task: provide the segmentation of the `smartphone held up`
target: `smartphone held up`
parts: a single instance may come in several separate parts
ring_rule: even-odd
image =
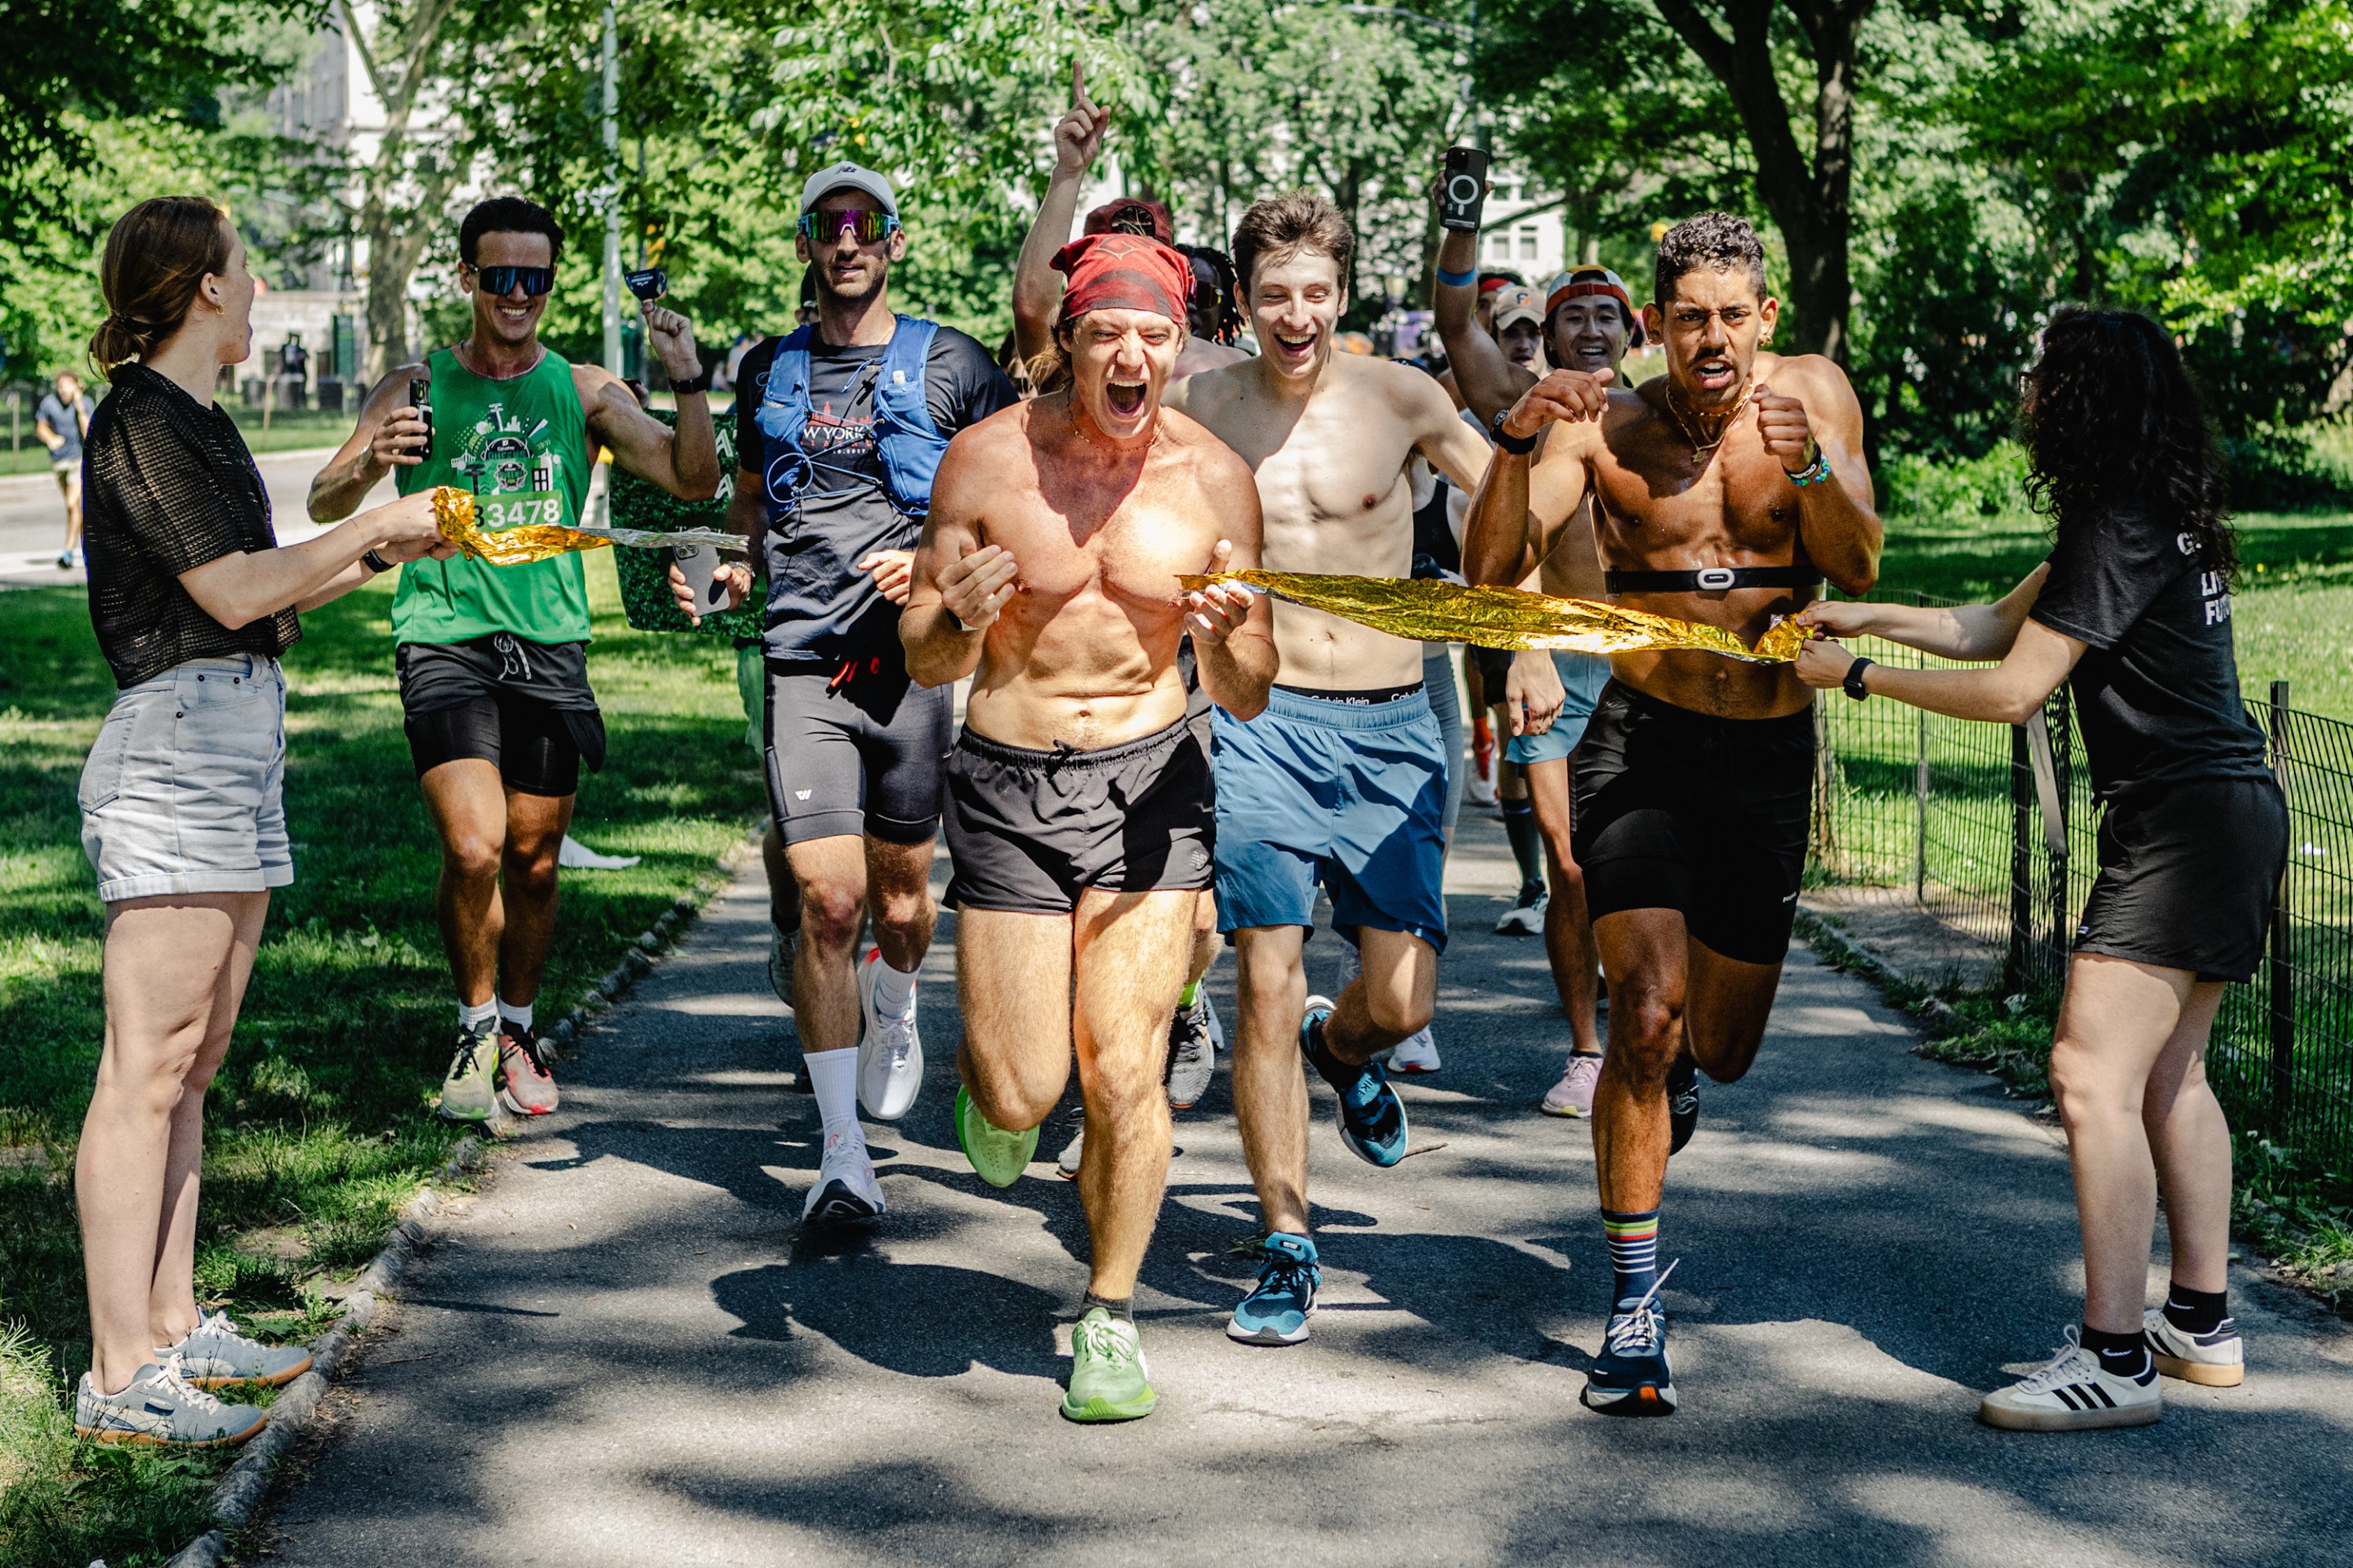
[[[1481,226],[1490,155],[1484,149],[1457,145],[1448,148],[1443,165],[1440,220],[1443,229],[1474,233]]]

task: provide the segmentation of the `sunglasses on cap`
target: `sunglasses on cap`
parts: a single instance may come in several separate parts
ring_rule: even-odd
[[[798,234],[813,244],[829,241],[845,228],[850,231],[857,243],[876,244],[902,228],[896,217],[877,210],[851,209],[830,214],[816,211],[802,214],[798,222]]]
[[[497,296],[508,295],[519,285],[527,296],[536,298],[544,296],[551,291],[554,277],[554,268],[551,267],[498,265],[473,268],[480,291]]]

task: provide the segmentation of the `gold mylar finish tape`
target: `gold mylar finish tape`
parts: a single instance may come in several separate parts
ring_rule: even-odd
[[[547,558],[570,551],[606,547],[611,541],[556,524],[523,524],[491,534],[481,531],[476,520],[474,498],[466,492],[445,486],[435,489],[432,505],[440,535],[469,556],[501,566],[524,564]]]
[[[1807,636],[1790,618],[1777,621],[1752,649],[1729,630],[1585,599],[1557,598],[1509,588],[1460,586],[1436,579],[1398,579],[1251,570],[1178,578],[1188,592],[1225,582],[1239,583],[1400,638],[1507,650],[1555,650],[1602,655],[1635,652],[1695,650],[1758,663],[1790,662]]]

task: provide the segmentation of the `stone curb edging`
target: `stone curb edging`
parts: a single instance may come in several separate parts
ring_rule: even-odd
[[[248,1524],[268,1494],[277,1462],[306,1430],[347,1351],[375,1318],[380,1304],[427,1243],[443,1205],[438,1187],[429,1184],[405,1206],[381,1250],[353,1282],[340,1319],[311,1346],[312,1367],[289,1385],[269,1408],[269,1425],[250,1442],[214,1489],[209,1509],[216,1524],[169,1560],[164,1568],[221,1568],[227,1550],[227,1532]],[[621,959],[545,1037],[557,1059],[571,1056],[593,1022],[652,967],[760,844],[757,830],[722,853],[712,869],[633,941]],[[461,1177],[485,1139],[470,1134],[456,1144],[431,1180],[444,1183]],[[492,1121],[487,1136],[493,1140],[512,1135],[514,1120],[501,1115]]]
[[[1811,948],[1834,966],[1858,969],[1882,986],[1911,986],[1919,983],[1899,970],[1857,938],[1800,905],[1795,916],[1796,929]],[[1915,1001],[1901,1009],[1948,1026],[1957,1026],[1960,1021],[1948,1003],[1932,994],[1924,994]]]

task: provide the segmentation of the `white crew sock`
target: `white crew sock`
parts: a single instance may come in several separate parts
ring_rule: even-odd
[[[877,1012],[886,1019],[903,1020],[913,1012],[915,1003],[916,974],[898,970],[878,953],[875,958],[876,974],[873,995]]]
[[[858,1113],[858,1050],[851,1048],[805,1054],[803,1060],[818,1101],[828,1142],[838,1135],[863,1143],[863,1134]]]
[[[470,1032],[491,1023],[496,1018],[499,1009],[496,1001],[476,1005],[459,1003],[458,1012],[460,1029]]]
[[[533,1003],[512,1004],[501,998],[495,1002],[501,1019],[522,1033],[530,1033],[533,1030],[534,1008]]]

